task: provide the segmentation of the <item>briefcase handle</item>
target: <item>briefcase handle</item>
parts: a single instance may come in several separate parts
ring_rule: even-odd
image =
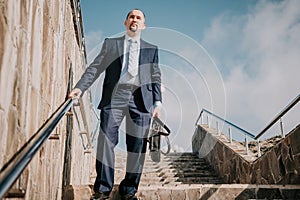
[[[171,132],[170,130],[165,123],[162,122],[158,117],[154,116],[153,119],[154,120],[162,127],[163,127],[163,129],[167,132],[163,132],[159,130],[158,131],[157,133],[160,135],[165,136],[169,136]],[[152,122],[154,121],[151,120],[150,128],[152,126]]]
[[[166,155],[170,152],[171,148],[171,146],[170,141],[168,136],[169,136],[171,132],[170,130],[165,123],[163,123],[158,117],[154,117],[152,118],[151,118],[148,141],[150,145],[149,147],[150,151],[150,154],[152,161],[156,162],[160,162],[160,154]],[[161,135],[162,136],[164,136],[167,144],[167,148],[166,152],[163,152],[160,148]]]

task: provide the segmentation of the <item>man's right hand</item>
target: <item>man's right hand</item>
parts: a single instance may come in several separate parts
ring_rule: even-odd
[[[79,99],[82,93],[82,92],[79,88],[75,88],[69,93],[68,97],[69,95],[69,98],[74,98]]]

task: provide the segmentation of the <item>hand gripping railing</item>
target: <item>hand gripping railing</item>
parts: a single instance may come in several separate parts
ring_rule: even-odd
[[[223,122],[228,125],[229,125],[228,133],[229,137],[229,142],[232,143],[232,137],[231,126],[239,131],[239,133],[243,133],[245,138],[245,151],[247,155],[248,153],[248,141],[247,137],[254,139],[255,137],[256,136],[251,133],[230,122],[215,114],[203,108],[200,113],[196,121],[195,125],[196,127],[199,123],[199,120],[203,121],[202,120],[204,112],[205,113]],[[217,134],[221,134],[221,131],[219,131],[219,125],[217,121],[216,124]],[[211,126],[207,115],[207,124],[209,127]]]
[[[74,102],[74,99],[67,99],[52,115],[28,141],[21,148],[2,168],[0,171],[0,200],[11,187],[35,155],[40,149],[44,143],[49,137],[62,118],[72,106]]]

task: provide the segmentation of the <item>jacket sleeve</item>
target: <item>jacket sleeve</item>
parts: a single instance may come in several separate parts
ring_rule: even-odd
[[[105,39],[100,52],[96,57],[92,63],[88,66],[78,82],[77,83],[75,87],[75,88],[79,88],[82,92],[82,95],[95,81],[100,75],[107,67],[107,57],[106,55],[108,51],[107,46],[107,39]]]
[[[151,79],[152,79],[152,84],[153,100],[154,102],[152,103],[158,102],[156,101],[162,102],[161,85],[161,71],[159,67],[158,49],[156,46],[155,50],[153,64]]]

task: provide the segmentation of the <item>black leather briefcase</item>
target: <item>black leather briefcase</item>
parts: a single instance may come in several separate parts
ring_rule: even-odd
[[[150,156],[153,162],[160,162],[161,157],[161,153],[165,155],[169,153],[171,148],[170,143],[169,137],[168,137],[170,134],[171,133],[169,128],[157,117],[153,117],[151,120],[149,132],[149,139],[148,137],[149,144]],[[164,136],[165,141],[167,145],[167,149],[166,151],[162,151],[161,148],[161,144],[162,136]]]

